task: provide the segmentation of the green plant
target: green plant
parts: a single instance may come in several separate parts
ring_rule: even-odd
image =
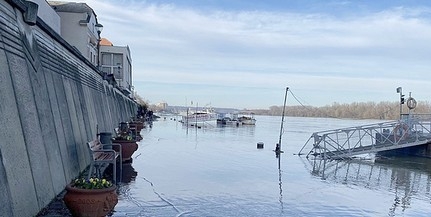
[[[131,135],[131,132],[129,128],[129,124],[124,122],[120,124],[120,127],[115,129],[116,131],[116,138],[115,136],[114,140],[126,140],[130,141],[134,139],[133,138]]]
[[[93,178],[88,179],[82,178],[78,178],[71,182],[72,187],[84,189],[99,189],[108,188],[112,186],[112,183],[106,180],[107,179]]]
[[[126,140],[130,141],[133,140],[133,137],[129,135],[120,135],[122,134],[118,135],[113,139],[116,140]]]

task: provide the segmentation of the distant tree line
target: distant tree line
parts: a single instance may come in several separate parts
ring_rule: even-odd
[[[348,104],[342,104],[334,102],[333,104],[320,107],[306,106],[299,105],[297,106],[286,106],[285,111],[285,116],[302,117],[326,117],[339,118],[362,119],[375,119],[394,120],[399,119],[400,113],[400,102],[389,102],[356,102]],[[272,106],[268,109],[245,110],[248,112],[252,112],[257,115],[281,116],[282,114],[283,106]],[[431,104],[427,101],[418,101],[416,108],[410,111],[417,114],[431,113]],[[402,105],[403,113],[405,114],[409,112],[409,110],[405,103]]]

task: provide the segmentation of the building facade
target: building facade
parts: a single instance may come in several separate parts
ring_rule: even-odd
[[[53,9],[57,12],[61,19],[60,31],[61,36],[70,44],[74,47],[86,58],[92,63],[96,66],[98,66],[98,43],[100,39],[100,31],[98,34],[96,26],[98,24],[97,17],[93,9],[89,7],[86,3],[66,2],[53,1],[49,1],[49,3]]]
[[[104,39],[103,38],[100,48],[100,55],[101,57],[100,62],[100,66],[103,73],[107,75],[112,75],[120,89],[126,94],[130,96],[133,92],[132,77],[132,63],[130,50],[128,46],[115,46],[111,43]]]
[[[60,33],[62,37],[100,70],[102,71],[108,80],[115,79],[115,82],[123,93],[133,98],[132,71],[132,63],[130,50],[128,46],[114,46],[112,43],[105,39],[100,38],[100,30],[96,27],[101,25],[98,23],[97,16],[93,10],[85,3],[50,1],[48,2],[60,17],[61,22],[60,29]]]

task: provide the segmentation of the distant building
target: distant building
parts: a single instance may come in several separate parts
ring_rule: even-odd
[[[156,106],[159,110],[166,110],[168,106],[169,105],[165,102],[159,102],[161,103],[157,103]]]
[[[48,1],[51,7],[57,12],[61,19],[60,31],[61,36],[71,45],[81,52],[81,54],[97,67],[98,65],[98,42],[100,38],[100,29],[98,33],[97,24],[98,26],[97,16],[93,10],[85,3],[68,2],[52,1]]]
[[[119,87],[126,95],[130,95],[133,93],[132,78],[132,63],[130,50],[128,46],[114,46],[111,42],[104,38],[101,39],[100,46],[100,57],[101,55],[100,65],[102,72],[108,75],[113,75]]]

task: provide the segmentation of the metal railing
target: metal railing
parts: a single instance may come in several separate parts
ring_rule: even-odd
[[[323,131],[313,133],[299,152],[299,155],[306,155],[307,158],[311,156],[324,159],[342,159],[351,158],[358,155],[398,149],[408,147],[426,144],[431,142],[431,115],[412,115],[397,121],[392,121],[354,127]]]

